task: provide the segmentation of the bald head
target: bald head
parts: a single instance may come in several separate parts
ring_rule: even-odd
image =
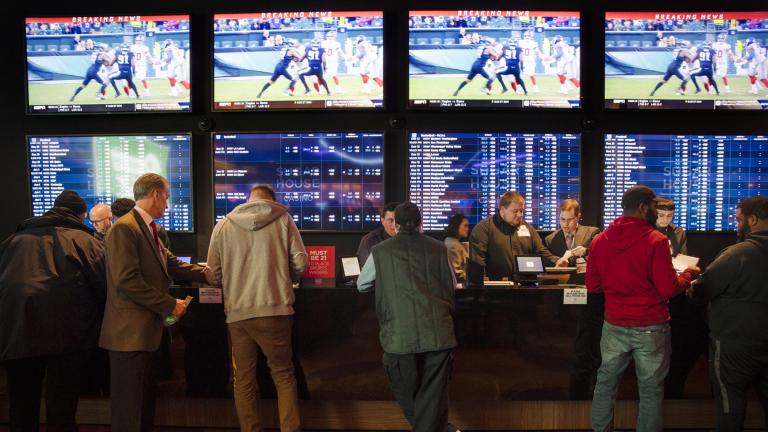
[[[89,219],[91,223],[98,232],[105,235],[106,233],[112,225],[112,215],[111,206],[101,203],[92,207],[89,213]]]

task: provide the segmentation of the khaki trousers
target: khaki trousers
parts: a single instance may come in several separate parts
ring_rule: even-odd
[[[228,324],[232,347],[232,355],[234,375],[234,398],[241,431],[246,432],[260,432],[262,428],[258,415],[257,402],[257,365],[259,348],[265,355],[277,390],[281,432],[293,432],[301,430],[297,391],[292,358],[291,336],[293,316],[256,317]]]

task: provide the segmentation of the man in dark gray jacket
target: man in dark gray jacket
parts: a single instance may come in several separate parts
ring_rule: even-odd
[[[30,218],[22,223],[14,234],[0,244],[0,361],[5,365],[9,399],[9,426],[11,431],[37,431],[39,426],[40,400],[44,376],[46,380],[46,413],[48,431],[76,431],[75,415],[78,401],[80,371],[87,352],[96,348],[106,293],[105,260],[104,245],[93,236],[93,230],[85,226],[86,203],[75,191],[64,190],[56,199],[52,208],[42,216]]]
[[[452,350],[456,345],[453,322],[455,280],[445,244],[421,234],[421,213],[415,204],[408,202],[396,206],[395,215],[398,230],[395,236],[374,246],[357,282],[359,291],[367,291],[375,287],[377,317],[380,325],[380,341],[384,351],[383,362],[390,387],[413,431],[420,432],[444,432],[447,426],[448,410],[448,382],[453,360]]]
[[[525,198],[519,192],[506,192],[499,201],[499,210],[496,214],[485,219],[477,224],[472,231],[469,238],[470,248],[470,259],[468,265],[468,282],[473,285],[482,286],[484,273],[490,280],[516,279],[515,262],[515,257],[519,255],[537,255],[542,257],[545,265],[554,266],[559,259],[545,247],[540,236],[534,227],[523,220],[525,205]]]
[[[754,384],[768,421],[768,330],[768,265],[768,197],[745,198],[736,209],[736,214],[739,242],[723,250],[702,276],[700,285],[696,285],[695,293],[706,297],[710,301],[709,314],[710,341],[709,356],[710,371],[717,407],[718,431],[740,431],[743,427],[746,408],[746,393],[750,384]]]

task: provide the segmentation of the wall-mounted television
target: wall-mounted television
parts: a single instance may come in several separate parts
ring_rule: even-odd
[[[409,12],[409,107],[415,108],[580,108],[580,12],[489,10],[415,10]]]
[[[766,48],[768,44],[768,12],[722,12],[607,12],[605,18],[605,107],[616,109],[670,109],[705,110],[768,109],[768,64]]]
[[[576,134],[465,133],[425,132],[409,132],[409,199],[422,209],[424,230],[439,231],[445,228],[452,213],[463,213],[473,225],[497,211],[499,197],[510,190],[520,192],[526,199],[524,219],[540,230],[553,230],[558,228],[558,210],[560,201],[567,198],[579,199],[580,136]]]
[[[52,207],[56,197],[65,189],[75,190],[84,198],[89,208],[98,203],[110,204],[117,198],[133,198],[133,183],[140,175],[150,172],[159,174],[166,178],[170,184],[171,194],[164,217],[158,220],[168,231],[189,232],[194,231],[193,208],[193,189],[190,138],[189,134],[172,135],[104,135],[82,136],[28,136],[28,156],[32,212],[33,216],[39,216]]]
[[[173,15],[153,16],[132,15],[128,16],[89,16],[26,18],[27,86],[28,113],[81,113],[189,111],[191,86],[189,69],[191,52],[188,15]]]
[[[297,11],[293,12],[264,12],[215,15],[213,24],[214,44],[214,61],[213,110],[325,109],[384,108],[384,60],[383,11]]]
[[[253,186],[263,184],[271,186],[277,194],[277,201],[287,206],[300,230],[363,232],[379,227],[379,211],[384,205],[384,133],[352,132],[323,132],[314,133],[213,133],[214,169],[214,213],[217,223],[238,205],[246,202]]]
[[[604,153],[603,222],[604,226],[622,214],[621,197],[625,190],[636,184],[643,184],[650,187],[660,196],[672,199],[676,206],[673,223],[688,230],[707,231],[735,230],[734,209],[742,199],[751,196],[768,196],[768,135],[657,135],[635,134],[605,134]]]

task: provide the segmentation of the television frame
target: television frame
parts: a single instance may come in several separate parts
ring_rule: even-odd
[[[193,79],[192,54],[190,54],[189,80],[193,83],[188,91],[188,109],[170,110],[135,110],[135,106],[140,99],[132,99],[126,96],[120,100],[122,105],[125,100],[134,106],[134,110],[112,111],[107,110],[101,111],[57,112],[34,112],[30,103],[29,90],[30,82],[28,78],[28,61],[27,38],[25,35],[23,51],[25,55],[24,71],[25,81],[24,98],[25,96],[25,115],[30,116],[58,116],[87,115],[127,115],[137,114],[141,115],[164,114],[191,114],[194,108],[193,98],[196,79]],[[179,14],[171,12],[167,14],[160,13],[148,15],[137,15],[135,16],[162,17],[186,17],[188,23],[189,29],[187,33],[190,44],[190,48],[186,49],[192,51],[192,14]],[[54,16],[44,14],[40,14],[34,17],[30,16],[24,17],[24,23],[27,24],[29,19],[42,19],[67,18],[61,14]],[[108,15],[112,17],[131,17],[131,15]],[[95,17],[98,15],[88,16]]]
[[[333,133],[344,134],[354,133],[359,134],[381,134],[383,148],[382,151],[382,178],[384,205],[387,203],[387,186],[386,179],[387,175],[386,162],[387,143],[386,136],[386,131],[382,130],[378,131],[371,130],[349,131],[342,131],[342,132],[330,130],[318,131],[319,130],[297,131],[233,131],[219,131],[211,132],[210,136],[211,148],[211,163],[210,167],[211,179],[211,212],[213,227],[217,224],[216,218],[215,191],[216,186],[215,173],[216,169],[215,164],[215,146],[214,141],[217,134],[224,135],[228,134],[245,135],[293,134],[310,134],[314,133],[321,134]],[[300,233],[312,233],[342,235],[358,235],[370,232],[365,230],[344,230],[302,229],[297,226]]]
[[[768,111],[768,107],[762,108],[745,109],[741,108],[728,109],[681,107],[645,107],[647,108],[622,106],[620,107],[608,107],[609,100],[606,95],[606,84],[605,63],[600,71],[602,80],[602,84],[599,89],[601,97],[599,101],[602,113],[625,112],[629,113],[648,112],[655,112],[663,114],[673,112],[690,113],[717,112],[720,116],[728,115],[722,113],[733,113],[731,115],[737,115],[752,112],[763,112]],[[606,9],[602,10],[602,22],[604,26],[609,14],[653,13],[653,12],[673,14],[719,13],[730,14],[759,13],[768,15],[768,8],[764,11],[742,11],[726,8],[717,12],[705,12],[668,10],[643,10],[642,7],[626,9],[621,7]],[[604,57],[605,51],[606,32],[603,29],[602,34],[603,36],[601,49]],[[738,75],[729,75],[729,77],[736,77],[745,78]],[[641,99],[647,101],[658,100],[659,99],[647,99]],[[754,96],[756,101],[759,94]],[[706,231],[709,232],[721,232],[719,231]],[[681,102],[687,99],[680,99]],[[765,99],[768,100],[768,94]]]
[[[453,111],[463,110],[480,111],[500,111],[523,112],[584,112],[585,94],[583,84],[588,77],[584,75],[585,68],[580,57],[579,66],[579,75],[582,85],[579,89],[579,106],[575,108],[571,107],[533,107],[527,108],[523,107],[503,106],[478,106],[474,107],[470,106],[462,107],[414,106],[410,97],[410,73],[407,74],[407,83],[405,91],[405,107],[407,110],[420,111],[438,111],[442,110]],[[579,29],[579,36],[580,40],[584,40],[583,21],[585,15],[580,7],[579,9],[569,11],[555,10],[535,10],[535,12],[551,13],[554,14],[561,13],[578,14],[581,22]],[[436,9],[435,10],[413,9],[408,8],[408,18],[415,12],[423,12],[425,16],[432,13],[444,11]],[[524,11],[508,10],[503,12],[526,12]],[[491,10],[489,9],[484,11],[498,12],[498,10]],[[410,36],[410,27],[407,27],[408,33]],[[408,48],[410,51],[410,43],[408,43]],[[487,99],[491,101],[500,99]],[[509,99],[513,101],[516,99]]]
[[[83,137],[93,138],[94,137],[112,137],[135,136],[185,136],[189,137],[188,143],[189,145],[190,173],[191,197],[190,205],[191,209],[191,230],[173,230],[169,228],[165,229],[170,233],[177,234],[195,234],[197,219],[195,215],[195,197],[194,193],[195,189],[193,138],[194,135],[190,132],[179,133],[169,132],[161,132],[159,133],[114,133],[92,134],[25,134],[25,154],[27,181],[27,196],[30,197],[29,214],[33,216],[32,199],[32,187],[31,166],[29,146],[29,142],[30,138],[60,138]]]
[[[682,135],[686,136],[709,135],[742,136],[764,136],[768,137],[768,133],[763,134],[750,132],[746,133],[732,132],[733,131],[723,132],[712,132],[710,129],[700,133],[690,131],[674,133],[666,131],[658,132],[654,131],[634,132],[617,132],[612,129],[604,129],[598,138],[601,140],[600,155],[600,176],[604,175],[605,171],[605,135],[626,135],[630,136],[645,135],[654,135],[673,136]],[[602,230],[611,222],[605,219],[604,203],[605,189],[606,185],[604,181],[600,183],[598,199],[600,205],[599,210],[599,226]],[[698,230],[691,228],[685,228],[686,233],[700,233],[722,235],[732,235],[737,231],[728,229],[718,230]],[[725,216],[731,218],[731,214]]]
[[[405,140],[406,150],[410,150],[410,135],[415,133],[418,134],[439,133],[446,134],[477,134],[484,133],[524,135],[524,134],[547,135],[573,135],[577,137],[579,144],[579,188],[578,195],[580,204],[582,201],[583,191],[581,179],[583,178],[584,170],[583,158],[584,156],[584,135],[583,131],[575,132],[564,132],[560,131],[556,132],[533,132],[527,131],[523,132],[517,131],[501,131],[495,128],[484,128],[487,130],[480,132],[476,131],[456,130],[444,129],[440,131],[431,130],[413,129],[406,130],[406,135]],[[405,167],[407,176],[404,187],[405,187],[404,195],[405,199],[410,199],[410,182],[411,178],[410,167],[410,162]],[[537,231],[547,232],[556,231],[559,227],[554,230],[542,229],[534,225]],[[425,232],[434,233],[438,233],[444,231],[425,230]],[[526,196],[526,208],[531,199]],[[526,220],[524,214],[523,220],[532,224],[532,222]]]
[[[310,113],[321,112],[370,111],[368,112],[384,112],[388,109],[387,98],[387,86],[384,87],[382,93],[382,107],[336,107],[332,108],[322,107],[313,108],[309,107],[252,108],[230,109],[217,108],[215,98],[215,47],[214,45],[216,34],[213,30],[214,21],[224,15],[230,16],[237,15],[252,15],[262,13],[300,13],[304,11],[284,11],[264,10],[262,11],[244,12],[240,11],[236,12],[214,12],[209,22],[211,30],[210,49],[210,56],[211,60],[210,69],[210,108],[212,113],[242,113],[265,112],[306,112]],[[380,10],[332,10],[327,12],[336,13],[346,13],[350,14],[359,13],[380,13],[384,23],[382,27],[382,36],[386,44],[387,36],[386,12],[383,8]],[[382,73],[384,82],[388,82],[387,65],[392,54],[385,54],[383,61]],[[320,11],[306,11],[313,13],[323,13]]]

